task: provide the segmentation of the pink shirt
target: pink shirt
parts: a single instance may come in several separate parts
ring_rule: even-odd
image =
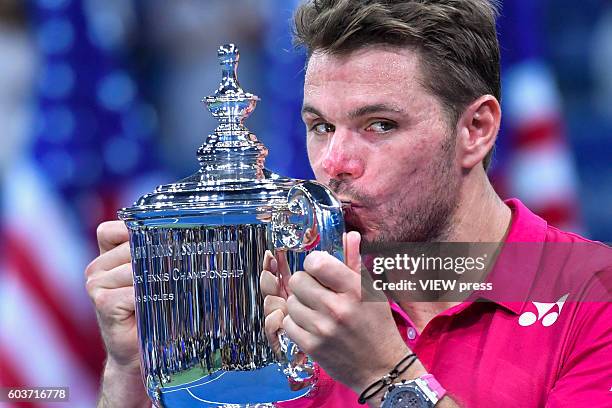
[[[563,287],[570,278],[559,275],[573,269],[560,267],[558,262],[567,262],[570,247],[583,244],[596,246],[605,251],[607,259],[603,265],[605,275],[601,273],[602,265],[584,260],[590,270],[586,280],[581,274],[582,292],[599,292],[586,296],[591,300],[607,300],[603,301],[576,302],[571,300],[583,295],[572,294],[562,306],[540,311],[531,297],[524,302],[514,301],[464,302],[443,312],[430,321],[422,333],[418,333],[410,319],[396,304],[391,305],[401,335],[430,373],[434,375],[455,401],[462,407],[612,407],[612,307],[609,302],[612,285],[610,278],[609,248],[547,225],[545,221],[531,212],[519,200],[511,199],[506,202],[513,214],[507,242],[568,243],[563,256],[555,255],[552,261],[537,251],[521,259],[511,258],[511,264],[521,272],[509,284],[523,289],[539,285],[538,295],[543,297],[541,302],[555,302],[568,291],[576,291],[576,285]],[[315,407],[358,407],[356,393],[322,372],[318,387],[310,396],[288,403],[278,404],[284,407],[298,408]],[[546,315],[558,311],[557,319]],[[498,263],[503,262],[501,254]]]

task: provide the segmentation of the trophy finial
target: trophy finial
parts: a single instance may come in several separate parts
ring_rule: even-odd
[[[234,123],[242,125],[242,123],[250,114],[254,109],[259,98],[251,93],[244,92],[239,83],[237,76],[237,70],[239,58],[239,48],[235,45],[230,43],[222,45],[218,49],[218,56],[220,64],[222,67],[222,79],[220,84],[214,95],[206,97],[204,101],[210,111],[222,124],[227,123]]]
[[[239,60],[239,50],[237,46],[232,43],[228,43],[230,44],[225,44],[219,47],[218,52],[218,56],[222,65],[227,63],[238,62]]]
[[[222,71],[222,77],[220,85],[213,95],[207,97],[203,100],[211,114],[220,122],[213,133],[209,135],[206,141],[198,150],[197,156],[200,163],[206,170],[205,177],[210,180],[245,178],[251,177],[255,179],[263,177],[263,163],[268,151],[244,125],[245,119],[252,113],[259,99],[256,95],[246,92],[240,87],[237,76],[237,69],[239,58],[239,48],[235,45],[230,43],[219,46],[217,54]]]
[[[237,45],[231,44],[225,44],[219,47],[218,54],[219,61],[222,67],[222,80],[220,86],[216,92],[216,96],[232,94],[240,95],[244,93],[238,82],[237,73],[238,64],[240,55]]]

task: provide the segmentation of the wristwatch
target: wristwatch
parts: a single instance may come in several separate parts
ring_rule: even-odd
[[[426,374],[411,381],[404,381],[390,385],[382,400],[381,408],[433,408],[437,403],[447,392],[431,374]]]

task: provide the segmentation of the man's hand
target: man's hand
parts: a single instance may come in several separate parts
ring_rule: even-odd
[[[335,379],[345,384],[358,393],[370,384],[389,372],[409,351],[398,331],[387,302],[361,302],[360,254],[359,250],[360,236],[356,231],[345,235],[345,264],[325,252],[313,252],[306,257],[303,271],[297,272],[287,279],[288,272],[279,267],[282,262],[268,260],[269,269],[262,273],[261,286],[265,297],[266,332],[274,348],[277,333],[280,328]],[[287,280],[289,285],[282,285]]]
[[[263,270],[260,276],[260,287],[264,298],[265,330],[266,336],[274,352],[278,355],[280,352],[280,345],[278,339],[278,332],[281,328],[283,319],[287,313],[287,306],[286,301],[289,294],[288,283],[291,275],[288,264],[285,251],[277,251],[274,256],[270,251],[266,251],[263,264]]]
[[[99,406],[116,406],[131,407],[150,406],[141,378],[134,299],[134,294],[130,252],[127,227],[120,220],[102,223],[97,229],[97,233],[100,255],[88,265],[85,272],[87,291],[95,306],[98,322],[107,352],[107,358]]]

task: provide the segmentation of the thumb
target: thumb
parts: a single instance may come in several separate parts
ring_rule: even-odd
[[[361,236],[359,232],[355,231],[352,231],[343,235],[344,254],[345,258],[345,264],[352,270],[358,273],[362,272],[361,271],[361,259],[360,248]]]

